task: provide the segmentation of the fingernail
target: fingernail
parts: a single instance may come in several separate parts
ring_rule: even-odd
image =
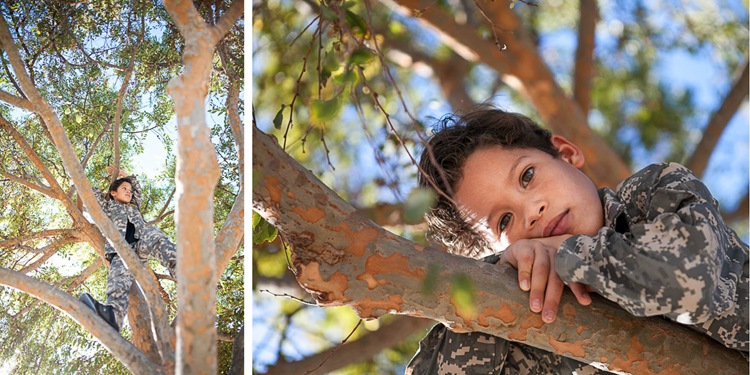
[[[538,299],[533,299],[531,305],[532,310],[537,311],[539,311],[541,308],[541,301]]]
[[[524,291],[528,291],[529,289],[529,284],[528,280],[522,280],[520,284],[521,289]]]
[[[549,310],[548,310],[546,311],[545,311],[543,316],[545,321],[548,322],[548,323],[553,321],[555,317],[555,313],[553,311]]]

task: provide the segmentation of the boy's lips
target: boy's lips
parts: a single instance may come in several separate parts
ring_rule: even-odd
[[[569,227],[568,218],[568,214],[569,210],[562,211],[563,212],[551,219],[544,229],[543,233],[543,237],[557,236],[563,234],[567,233]]]

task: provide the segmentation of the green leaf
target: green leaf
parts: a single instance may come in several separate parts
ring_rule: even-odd
[[[75,119],[76,123],[80,124],[82,123],[82,119],[81,115],[77,114],[75,117]]]
[[[434,205],[436,198],[431,189],[425,188],[418,188],[411,191],[404,202],[404,222],[407,224],[417,224],[424,221],[424,214]]]
[[[270,224],[258,214],[255,212],[253,212],[253,221],[252,236],[253,244],[257,245],[266,242],[272,242],[276,238],[278,233],[277,229]]]
[[[334,79],[335,82],[342,84],[351,83],[355,84],[358,82],[359,76],[353,70],[349,69],[347,69],[341,74],[337,75]]]
[[[311,107],[311,116],[313,121],[318,123],[328,121],[333,119],[337,116],[340,111],[342,107],[342,101],[340,95],[332,99],[328,100],[315,100]]]
[[[451,280],[451,301],[454,305],[459,315],[472,316],[474,315],[476,309],[475,300],[475,292],[473,282],[469,277],[463,274],[459,274]]]
[[[275,129],[280,129],[283,118],[283,111],[286,105],[282,104],[281,107],[275,116],[273,120],[273,124]]]
[[[364,19],[360,16],[347,9],[345,17],[347,23],[354,34],[358,37],[364,37],[366,38],[368,34],[368,30],[367,25]]]
[[[351,54],[349,58],[349,64],[354,65],[364,65],[370,62],[374,59],[375,55],[373,51],[368,48],[364,47],[359,47],[354,50]]]
[[[66,108],[64,111],[64,114],[68,115],[71,114],[71,110],[70,108]]]

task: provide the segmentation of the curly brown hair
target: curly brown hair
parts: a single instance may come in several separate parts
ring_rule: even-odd
[[[483,106],[464,115],[449,114],[437,121],[433,129],[433,133],[420,157],[419,165],[421,172],[418,178],[419,186],[437,190],[437,202],[425,215],[429,228],[426,238],[444,244],[451,253],[474,258],[483,252],[488,244],[473,225],[468,223],[455,206],[451,198],[461,180],[464,165],[470,155],[480,149],[492,146],[501,146],[512,149],[525,148],[537,149],[558,158],[558,151],[551,142],[551,133],[524,115]]]

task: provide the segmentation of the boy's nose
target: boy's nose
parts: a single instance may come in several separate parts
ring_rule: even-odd
[[[529,230],[534,228],[538,222],[541,218],[546,208],[546,202],[538,202],[529,206],[529,210],[527,214],[527,227]]]

